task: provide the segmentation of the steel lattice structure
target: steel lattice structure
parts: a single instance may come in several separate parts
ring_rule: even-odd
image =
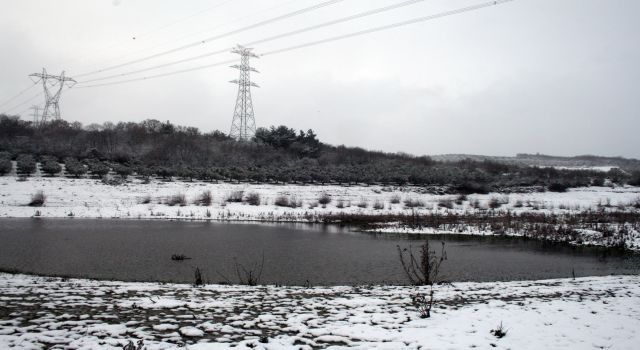
[[[31,106],[32,112],[31,116],[33,117],[33,125],[37,127],[38,126],[40,125],[40,106],[36,105]]]
[[[38,78],[35,82],[41,81],[43,86],[45,97],[45,103],[40,119],[40,124],[44,124],[50,119],[59,119],[61,118],[60,114],[59,101],[62,91],[65,86],[72,87],[77,82],[73,79],[65,76],[64,70],[60,75],[52,75],[47,73],[46,69],[43,68],[42,73],[34,73],[29,76],[33,78]]]
[[[239,86],[230,133],[231,137],[239,141],[248,141],[252,139],[255,134],[256,129],[255,124],[254,111],[251,96],[251,87],[260,87],[250,80],[250,72],[259,72],[250,65],[250,57],[259,58],[256,54],[252,53],[252,49],[238,45],[232,52],[241,55],[241,64],[230,66],[239,70],[240,75],[238,80],[229,81]]]

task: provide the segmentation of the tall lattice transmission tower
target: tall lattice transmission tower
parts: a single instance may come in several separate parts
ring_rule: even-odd
[[[62,91],[65,86],[72,87],[77,82],[73,79],[65,76],[64,70],[60,75],[52,75],[47,73],[46,69],[43,68],[42,73],[36,73],[29,75],[36,83],[41,81],[43,86],[45,97],[45,103],[40,119],[40,124],[44,124],[50,119],[59,119],[61,118],[60,114],[59,101]]]
[[[238,45],[232,52],[240,55],[241,59],[240,65],[230,66],[239,70],[239,79],[230,82],[239,86],[230,133],[230,137],[240,141],[247,141],[252,139],[255,134],[256,129],[255,124],[254,111],[251,96],[251,87],[260,87],[250,80],[250,72],[259,72],[250,65],[250,58],[258,58],[260,57],[253,53],[251,48],[246,48],[242,46]]]

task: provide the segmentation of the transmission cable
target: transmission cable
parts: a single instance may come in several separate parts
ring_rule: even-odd
[[[227,4],[234,0],[225,0],[209,7],[205,9],[173,21],[152,29],[150,29],[145,32],[141,34],[135,35],[134,38],[146,37],[152,34],[175,25],[186,20],[200,15]],[[100,52],[104,52],[111,49],[125,44],[123,40],[111,43],[111,44],[98,50]],[[71,62],[73,63],[81,61],[90,55],[85,55],[83,56],[72,60]]]
[[[260,44],[279,39],[337,24],[342,23],[385,12],[412,5],[426,1],[427,0],[410,0],[375,9],[344,17],[334,20],[284,33],[242,44],[242,46],[248,46]],[[132,75],[152,70],[163,68],[174,65],[200,59],[224,53],[231,51],[235,47],[231,47],[188,58],[178,60],[150,67],[127,72],[83,81],[82,83],[87,83]]]
[[[286,19],[338,3],[346,0],[331,0],[311,6],[269,19],[221,34],[175,48],[141,58],[101,69],[90,72],[75,75],[75,77],[80,77],[103,72],[126,66],[169,54],[204,44],[208,42],[249,30],[253,29],[272,23]]]
[[[31,101],[44,94],[44,91],[40,91],[39,93],[24,101],[10,108],[5,110],[4,113],[6,114],[13,110],[14,110],[23,105]]]
[[[247,15],[239,16],[224,22],[212,27],[203,30],[199,30],[196,32],[192,32],[188,34],[159,43],[143,48],[131,51],[122,55],[117,58],[109,60],[108,62],[118,61],[145,51],[149,51],[159,47],[167,46],[168,43],[172,43],[180,40],[198,35],[223,27],[225,27],[232,23],[236,23],[240,21],[254,16],[260,14],[285,6],[299,0],[289,0],[289,1],[257,11],[251,13]]]
[[[355,32],[306,43],[266,52],[260,55],[261,57],[294,50],[340,40],[395,28],[408,25],[427,21],[449,16],[464,13],[513,1],[516,0],[497,0],[461,8],[423,17],[420,17],[405,21],[377,27]]]
[[[340,40],[395,28],[408,25],[432,20],[440,18],[473,11],[514,1],[516,0],[498,0],[478,4],[444,12],[400,22],[359,31],[310,42],[270,51],[260,55],[261,57],[285,52],[308,47]],[[222,65],[230,63],[237,62],[237,59],[200,66],[182,70],[149,76],[99,84],[81,86],[82,82],[74,88],[87,88],[121,84],[131,82],[151,79],[193,71]]]
[[[37,85],[37,82],[34,82],[32,85],[21,91],[17,94],[11,97],[4,102],[0,104],[0,107],[4,106],[10,102],[21,96],[25,93],[31,89],[36,85]]]

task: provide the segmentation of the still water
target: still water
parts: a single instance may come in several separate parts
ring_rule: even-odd
[[[234,261],[247,267],[259,265],[265,255],[261,283],[328,285],[357,284],[406,283],[399,261],[397,247],[418,246],[424,238],[416,235],[368,234],[337,226],[300,224],[263,224],[121,220],[41,219],[0,219],[0,269],[42,274],[137,281],[193,282],[195,266],[200,267],[207,282],[238,282]],[[640,255],[598,248],[581,248],[514,238],[455,236],[429,236],[430,241],[438,248],[445,241],[447,258],[442,267],[444,278],[451,281],[480,281],[536,279],[570,277],[574,270],[576,276],[640,273]],[[182,261],[171,261],[172,254],[183,254],[192,259]]]

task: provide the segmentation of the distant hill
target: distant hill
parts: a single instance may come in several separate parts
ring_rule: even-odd
[[[556,156],[540,154],[530,154],[522,153],[512,157],[491,156],[462,154],[447,154],[430,156],[434,161],[455,162],[466,159],[471,159],[477,161],[482,161],[486,160],[509,164],[513,164],[544,167],[555,167],[578,168],[591,167],[589,168],[607,167],[612,168],[616,167],[626,171],[636,171],[640,170],[640,160],[631,158],[615,157],[606,157],[591,155],[584,155],[569,157]]]

